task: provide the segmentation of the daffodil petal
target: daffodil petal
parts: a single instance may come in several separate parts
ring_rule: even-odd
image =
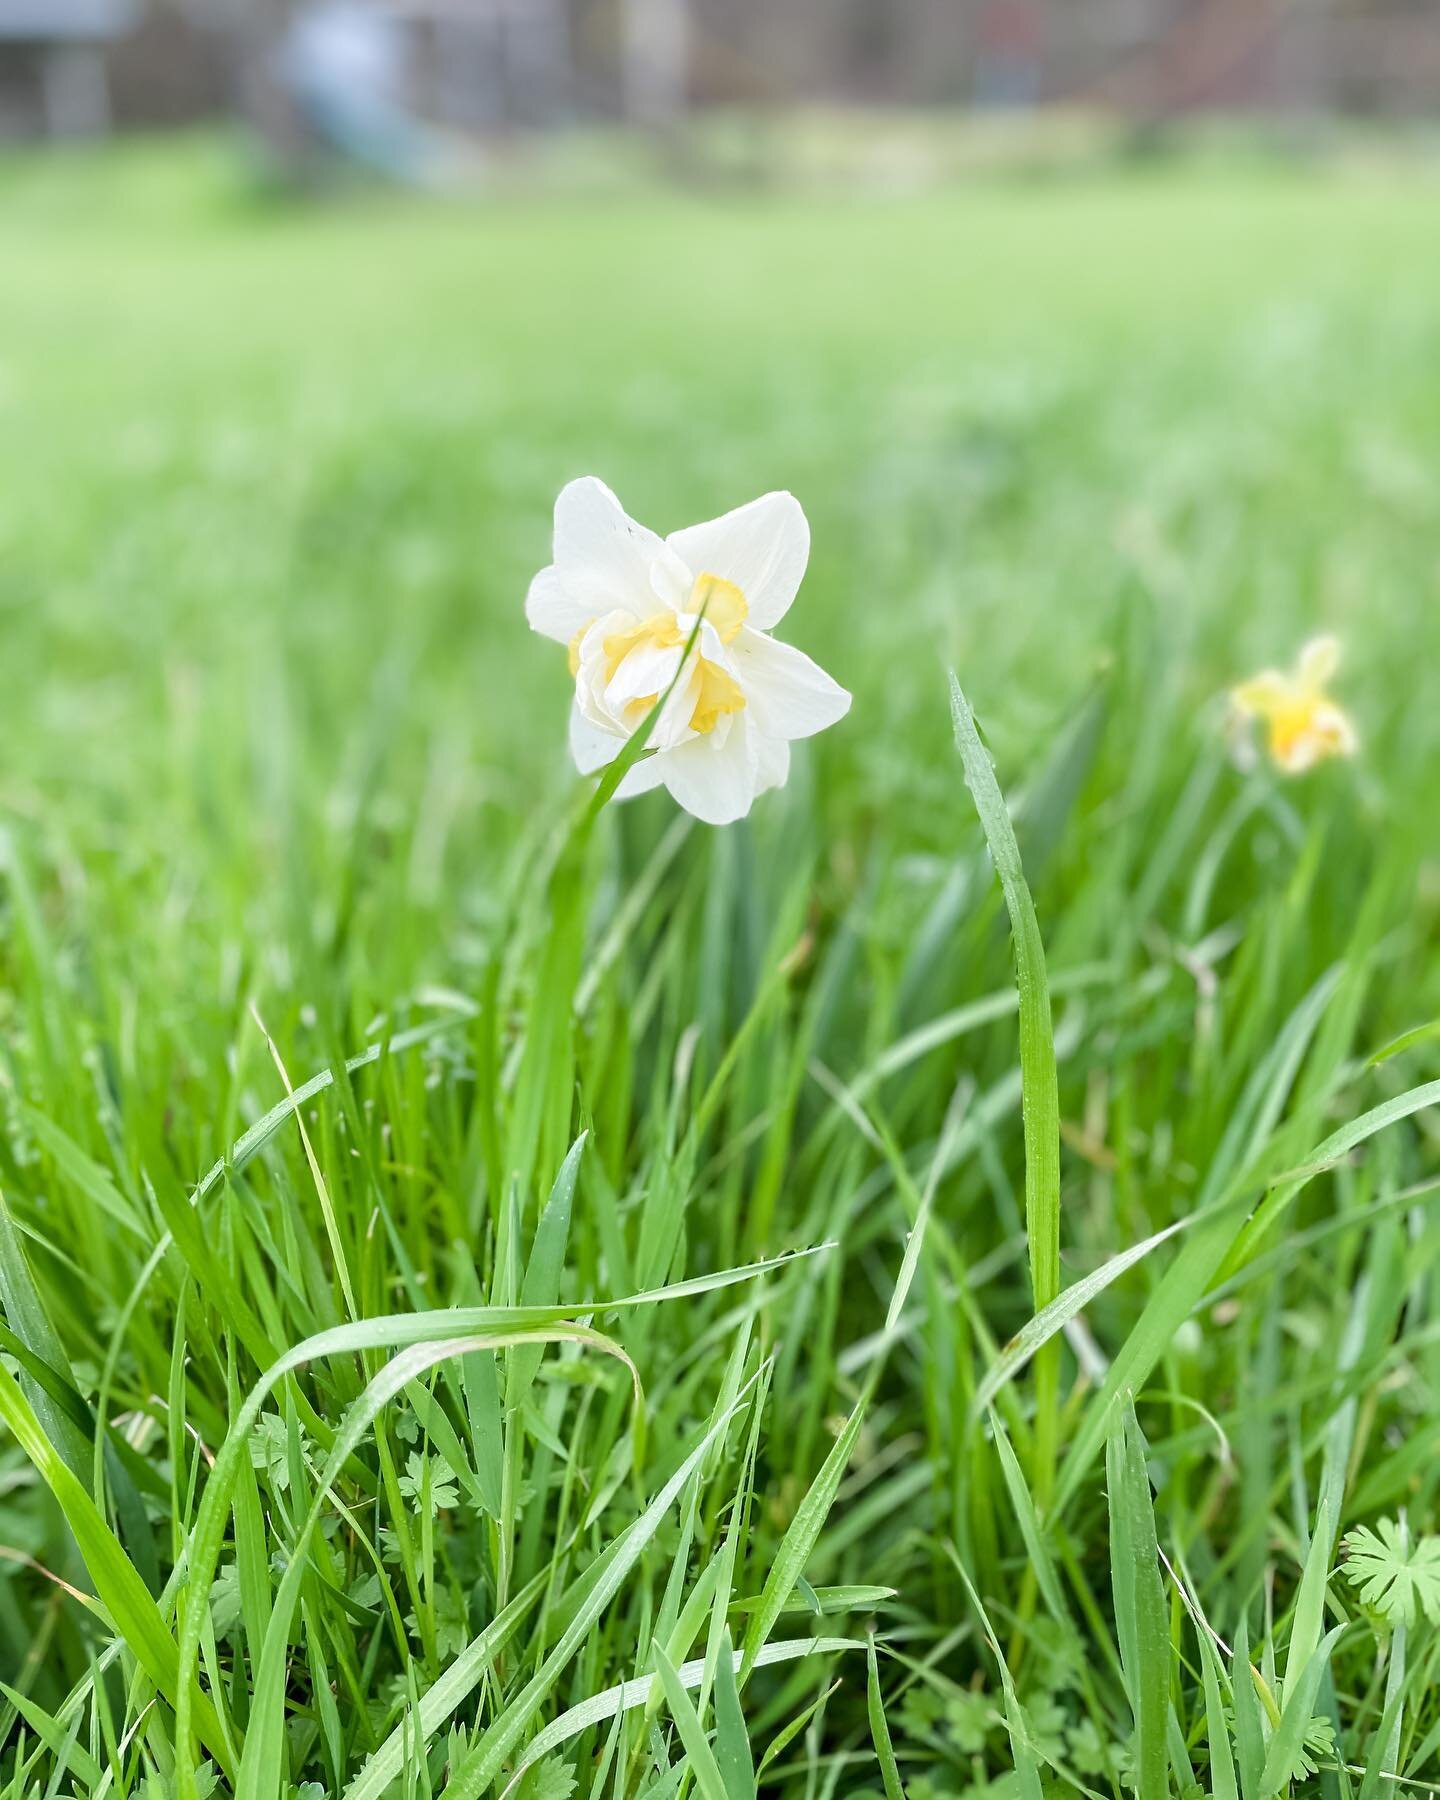
[[[641,758],[623,777],[616,790],[615,799],[626,800],[651,791],[663,783],[666,754],[660,753]]]
[[[1276,670],[1266,670],[1231,689],[1231,698],[1236,708],[1247,717],[1264,718],[1293,703],[1294,695],[1293,685],[1289,677]]]
[[[1324,753],[1319,741],[1312,733],[1306,733],[1278,742],[1272,741],[1270,748],[1272,760],[1284,775],[1297,775],[1306,773],[1320,761]]]
[[[669,687],[679,667],[683,651],[682,646],[669,646],[643,642],[625,654],[604,690],[606,703],[613,709],[619,709],[649,697],[650,704]]]
[[[1298,660],[1297,673],[1300,684],[1312,693],[1323,689],[1335,674],[1340,662],[1340,641],[1334,634],[1320,634],[1309,640],[1301,649]]]
[[[1358,750],[1358,733],[1349,715],[1337,703],[1323,700],[1316,703],[1312,729],[1324,745],[1326,755],[1352,756]]]
[[[576,704],[571,707],[569,726],[569,744],[573,760],[580,774],[589,775],[608,765],[624,746],[625,738],[601,728],[588,719]]]
[[[658,536],[629,517],[612,491],[596,477],[585,477],[567,484],[555,504],[553,562],[563,587],[575,601],[589,604],[588,618],[617,608],[642,617],[654,609],[650,569],[665,548]]]
[[[775,641],[759,632],[742,631],[730,650],[730,664],[745,694],[756,729],[763,735],[788,740],[808,737],[839,721],[849,710],[852,696],[805,654],[793,646]]]
[[[757,792],[758,772],[754,742],[742,715],[731,719],[731,729],[722,737],[720,733],[691,740],[657,758],[664,783],[675,802],[702,822],[714,825],[729,824],[746,816]]]
[[[534,631],[568,645],[597,614],[593,599],[572,593],[556,567],[552,565],[541,570],[534,578],[528,590],[525,609],[528,623]]]
[[[571,752],[578,771],[583,775],[595,774],[610,764],[620,752],[626,741],[624,737],[602,730],[586,719],[577,706],[571,709],[569,735]],[[622,800],[638,796],[659,786],[663,779],[662,757],[654,754],[641,758],[623,777],[616,791],[615,799]]]
[[[740,588],[748,607],[748,624],[754,629],[770,629],[784,616],[795,596],[807,567],[810,545],[810,528],[799,502],[789,492],[773,492],[715,519],[674,533],[666,540],[695,576],[709,572]]]
[[[651,562],[648,573],[650,591],[663,604],[678,613],[686,612],[695,582],[695,573],[668,544],[661,544],[660,552]]]

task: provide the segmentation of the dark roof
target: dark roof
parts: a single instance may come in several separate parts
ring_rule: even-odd
[[[139,8],[136,0],[0,0],[0,41],[24,40],[34,42],[107,39],[121,36],[134,25]]]

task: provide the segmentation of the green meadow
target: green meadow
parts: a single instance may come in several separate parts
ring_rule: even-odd
[[[1404,163],[1308,171],[1212,158],[887,194],[677,192],[602,180],[473,199],[286,204],[256,196],[227,152],[206,144],[0,163],[0,1796],[740,1800],[754,1794],[1372,1800],[1440,1793],[1440,190]],[[813,526],[810,573],[782,629],[854,692],[854,708],[737,827],[706,829],[660,794],[598,808],[567,760],[565,658],[522,614],[561,484],[589,472],[661,533],[788,487]],[[1325,630],[1345,645],[1334,688],[1361,748],[1298,779],[1236,765],[1225,690]]]

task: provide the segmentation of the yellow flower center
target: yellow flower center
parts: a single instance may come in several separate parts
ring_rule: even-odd
[[[1268,720],[1270,752],[1277,762],[1284,763],[1294,756],[1305,740],[1320,734],[1317,716],[1319,710],[1315,696],[1304,695],[1272,708]]]
[[[720,717],[740,711],[746,706],[745,696],[735,679],[718,664],[702,659],[699,666],[699,686],[695,705],[690,722],[691,728],[699,734],[707,734],[713,730]]]
[[[1286,774],[1301,774],[1326,758],[1354,754],[1357,736],[1349,717],[1326,693],[1325,676],[1334,668],[1337,652],[1333,640],[1321,638],[1306,647],[1293,674],[1268,669],[1231,690],[1236,719],[1256,719],[1264,725],[1266,746],[1273,761]]]
[[[734,640],[748,617],[748,604],[742,591],[737,585],[712,573],[701,573],[694,582],[687,610],[695,614],[702,613],[724,643],[729,644]]]
[[[664,610],[604,638],[602,645],[606,685],[613,681],[623,661],[638,648],[673,649],[688,643],[691,630],[682,626],[676,614]],[[726,645],[734,640],[748,617],[748,604],[740,587],[712,573],[702,573],[693,586],[686,611],[703,616]],[[721,665],[703,657],[698,660],[696,696],[688,728],[701,735],[711,733],[721,717],[741,711],[747,703],[740,685]],[[659,699],[658,691],[629,701],[624,710],[626,722],[634,730]],[[573,677],[580,672],[580,646],[589,626],[578,631],[569,644],[569,667]]]

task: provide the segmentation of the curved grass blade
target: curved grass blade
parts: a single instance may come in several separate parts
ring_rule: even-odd
[[[1193,1216],[1175,1223],[1112,1258],[1064,1290],[1050,1305],[1034,1315],[1005,1346],[981,1380],[971,1407],[973,1417],[988,1408],[1002,1388],[1048,1340],[1057,1334],[1107,1287],[1170,1238],[1185,1230],[1193,1221]]]
[[[459,1308],[357,1321],[322,1332],[293,1347],[275,1362],[247,1396],[219,1449],[198,1508],[187,1551],[188,1587],[177,1636],[181,1682],[194,1680],[203,1620],[208,1616],[208,1594],[215,1575],[242,1459],[249,1456],[249,1437],[268,1397],[285,1377],[310,1361],[371,1350],[392,1349],[501,1332],[533,1332],[564,1325],[578,1316],[633,1307],[697,1294],[769,1271],[810,1252],[799,1252],[714,1276],[701,1277],[616,1301],[529,1309],[496,1307]],[[177,1708],[178,1774],[182,1775],[189,1758],[188,1709],[183,1684]]]
[[[998,1668],[1005,1702],[1005,1717],[1020,1800],[1043,1800],[1039,1758],[1032,1742],[1028,1725],[1013,1678],[987,1612],[973,1583],[953,1545],[947,1545],[946,1549],[960,1576],[969,1598],[980,1620],[985,1639]]]
[[[1021,1536],[1042,1596],[1051,1615],[1062,1630],[1073,1630],[1073,1624],[1032,1496],[1002,1421],[992,1408],[989,1417],[991,1432]]]
[[[598,1561],[604,1566],[554,1647],[534,1675],[453,1771],[441,1800],[475,1800],[491,1785],[545,1698],[597,1620],[619,1590],[663,1520],[709,1452],[747,1400],[759,1377],[757,1372],[733,1403],[716,1419],[646,1509]]]
[[[156,1689],[178,1710],[192,1713],[199,1735],[219,1765],[228,1772],[233,1766],[233,1744],[209,1698],[199,1688],[193,1666],[187,1674],[176,1644],[149,1589],[115,1537],[92,1498],[50,1441],[15,1378],[0,1364],[0,1415],[54,1496],[70,1526],[95,1586],[116,1628]]]
[[[557,1717],[531,1741],[504,1791],[511,1794],[525,1772],[565,1743],[594,1726],[648,1704],[654,1684],[652,1676],[635,1678],[584,1700]],[[835,1637],[787,1639],[767,1644],[757,1656],[756,1667],[769,1667],[806,1658],[863,1650],[866,1644],[859,1640]],[[698,1658],[679,1665],[675,1674],[686,1690],[699,1688],[705,1679],[706,1659]],[[362,1794],[354,1788],[346,1793],[345,1800],[377,1800],[378,1789]],[[730,1651],[732,1680],[740,1668],[741,1652]]]
[[[544,1568],[535,1575],[411,1707],[345,1791],[345,1800],[378,1800],[402,1774],[406,1763],[462,1704],[504,1650],[550,1582],[550,1571]]]
[[[502,1329],[439,1343],[418,1343],[400,1354],[373,1378],[345,1416],[316,1488],[314,1498],[292,1550],[269,1619],[260,1664],[253,1681],[252,1710],[236,1786],[237,1800],[267,1800],[282,1789],[285,1776],[285,1685],[291,1629],[307,1574],[309,1546],[322,1517],[326,1500],[345,1463],[384,1406],[414,1380],[447,1358],[544,1341],[573,1341],[615,1356],[630,1367],[639,1399],[638,1376],[621,1347],[582,1326],[508,1332]],[[193,1800],[193,1778],[180,1788],[182,1800]]]
[[[1240,1236],[1234,1229],[1230,1206],[1222,1201],[1204,1218],[1195,1222],[1193,1234],[1163,1277],[1115,1359],[1070,1448],[1060,1475],[1056,1506],[1064,1509],[1070,1502],[1105,1437],[1110,1409],[1121,1392],[1144,1384],[1177,1329],[1204,1296]],[[1433,1081],[1386,1101],[1327,1137],[1293,1176],[1272,1189],[1253,1216],[1252,1227],[1263,1219],[1262,1230],[1273,1225],[1313,1177],[1383,1129],[1440,1102],[1440,1081]]]
[[[227,1175],[239,1172],[259,1152],[282,1125],[302,1108],[305,1102],[334,1084],[336,1076],[330,1067],[309,1078],[252,1124],[198,1181],[189,1202],[197,1207]],[[401,1053],[469,1023],[475,1014],[467,1002],[457,1016],[428,1021],[383,1039],[343,1062],[346,1073],[350,1075],[388,1055]]]

